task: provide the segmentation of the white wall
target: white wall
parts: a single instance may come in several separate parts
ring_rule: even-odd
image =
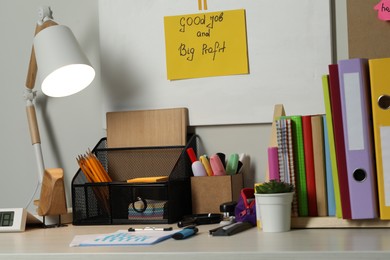
[[[70,186],[71,180],[78,167],[75,159],[77,155],[85,152],[87,148],[92,147],[105,133],[102,128],[102,113],[101,109],[98,28],[98,15],[97,0],[85,0],[81,1],[73,0],[62,1],[34,0],[1,0],[0,5],[0,24],[2,35],[1,39],[0,58],[1,83],[0,108],[2,147],[0,154],[1,169],[0,174],[0,207],[25,207],[33,193],[36,186],[38,177],[34,154],[29,135],[23,95],[27,70],[35,27],[38,16],[37,10],[39,6],[47,5],[52,7],[54,18],[58,23],[66,25],[70,27],[98,73],[92,85],[77,95],[64,98],[50,98],[44,97],[39,88],[35,88],[38,92],[36,107],[46,168],[63,168],[65,172],[65,179],[68,201],[70,206]]]
[[[164,17],[197,12],[196,0],[155,0],[147,2],[130,0],[100,0],[99,4],[102,80],[115,90],[107,93],[105,99],[108,111],[128,109],[146,109],[165,108],[175,106],[187,106],[189,110],[189,119],[191,125],[216,125],[266,123],[272,121],[272,112],[275,102],[284,103],[292,114],[300,114],[310,112],[314,114],[324,112],[322,84],[321,77],[331,60],[330,19],[329,0],[309,0],[283,1],[283,8],[278,8],[278,15],[268,11],[275,7],[274,0],[250,1],[214,0],[210,2],[208,12],[217,12],[223,10],[245,9],[248,55],[249,74],[212,77],[191,78],[183,80],[167,80],[164,28]],[[211,37],[199,39],[205,43],[215,40],[212,33]],[[305,93],[305,102],[301,102],[301,92]],[[182,35],[183,41],[188,43],[188,36]],[[227,46],[232,46],[229,39],[225,38]],[[228,12],[223,20],[228,21]],[[218,60],[213,66],[218,66]],[[279,76],[282,71],[284,76]]]
[[[68,203],[70,207],[70,192],[71,180],[78,168],[76,160],[76,156],[85,152],[88,148],[92,148],[99,139],[105,135],[101,93],[102,93],[100,77],[98,17],[98,0],[85,0],[81,1],[71,0],[64,1],[34,0],[0,0],[0,28],[2,32],[0,54],[0,76],[2,93],[0,97],[0,119],[2,123],[0,132],[3,139],[3,147],[0,151],[0,207],[25,207],[34,191],[37,181],[37,169],[28,131],[27,120],[25,113],[25,103],[23,96],[24,85],[30,54],[33,35],[37,18],[37,8],[42,5],[50,5],[54,13],[54,17],[57,22],[69,26],[73,31],[97,72],[97,77],[89,88],[76,95],[60,99],[44,97],[40,91],[36,107],[40,129],[46,168],[60,167],[64,169]],[[195,131],[202,137],[207,153],[222,152],[228,153],[235,152],[244,152],[251,156],[250,170],[245,177],[245,186],[251,186],[256,181],[262,181],[264,177],[267,159],[266,150],[269,142],[270,130],[270,124],[252,124],[250,125],[233,125],[196,127]],[[345,23],[346,19],[345,0],[336,2],[337,30],[337,58],[347,58],[346,38],[347,34]]]

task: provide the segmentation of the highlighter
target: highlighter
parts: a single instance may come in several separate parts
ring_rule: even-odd
[[[213,176],[214,174],[212,170],[211,166],[208,159],[206,155],[201,155],[199,159],[200,161],[203,165],[205,169],[208,176]]]
[[[225,169],[223,164],[219,156],[217,155],[212,155],[210,158],[210,164],[214,174],[214,176],[219,176],[226,175]]]
[[[198,228],[195,226],[188,226],[190,227],[186,227],[180,231],[177,232],[172,235],[172,238],[176,240],[180,240],[185,239],[194,235],[198,232]]]
[[[250,160],[250,156],[244,153],[240,153],[242,154],[239,154],[239,161],[242,163],[239,163],[239,168],[237,172],[237,173],[241,173],[249,172]]]
[[[230,155],[228,161],[227,160],[226,173],[228,175],[233,175],[237,173],[239,159],[239,155],[235,153],[234,153]]]
[[[238,164],[238,165],[236,173],[239,174],[241,169],[242,169],[243,164],[239,159]]]
[[[278,147],[268,147],[268,159],[269,175],[269,179],[272,180],[279,180],[279,173],[278,154]]]
[[[207,176],[206,170],[205,169],[203,165],[200,161],[198,161],[194,151],[193,148],[188,148],[187,150],[187,154],[188,154],[190,159],[192,163],[191,168],[192,166],[193,175],[196,176]]]
[[[224,169],[226,168],[226,164],[225,159],[226,161],[226,155],[224,153],[220,152],[216,153],[220,159],[222,163]]]

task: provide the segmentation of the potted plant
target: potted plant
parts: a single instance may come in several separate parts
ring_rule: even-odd
[[[265,232],[283,232],[291,230],[291,208],[294,191],[293,185],[285,182],[275,180],[270,180],[269,182],[265,182],[255,186],[256,214],[257,212],[258,226]]]

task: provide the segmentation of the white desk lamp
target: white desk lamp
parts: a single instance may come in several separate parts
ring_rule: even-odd
[[[37,71],[42,82],[42,92],[48,96],[57,97],[62,97],[74,94],[87,87],[93,80],[95,76],[95,72],[88,60],[81,50],[79,45],[70,29],[64,25],[59,25],[52,20],[52,12],[50,7],[39,7],[39,19],[36,27],[33,45],[26,82],[25,97],[27,103],[26,108],[32,144],[34,148],[38,169],[38,175],[39,185],[42,185],[39,201],[35,203],[38,207],[37,211],[38,215],[43,216],[58,215],[59,217],[67,212],[66,202],[63,178],[63,170],[59,168],[45,169],[44,164],[37,120],[35,111],[34,102],[37,92],[33,90],[35,86]]]

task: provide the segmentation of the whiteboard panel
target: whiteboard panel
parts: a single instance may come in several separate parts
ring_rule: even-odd
[[[182,107],[188,107],[189,113],[190,125],[213,125],[259,123],[272,122],[274,104],[284,104],[287,114],[309,114],[324,113],[324,108],[321,76],[329,71],[327,67],[331,62],[331,20],[329,0],[301,0],[289,1],[255,0],[208,0],[208,11],[198,11],[198,0],[146,0],[142,1],[130,0],[99,0],[99,6],[102,82],[104,90],[104,100],[105,112],[114,111]],[[190,79],[171,81],[167,80],[163,16],[230,10],[246,9],[246,16],[249,65],[250,74]]]

